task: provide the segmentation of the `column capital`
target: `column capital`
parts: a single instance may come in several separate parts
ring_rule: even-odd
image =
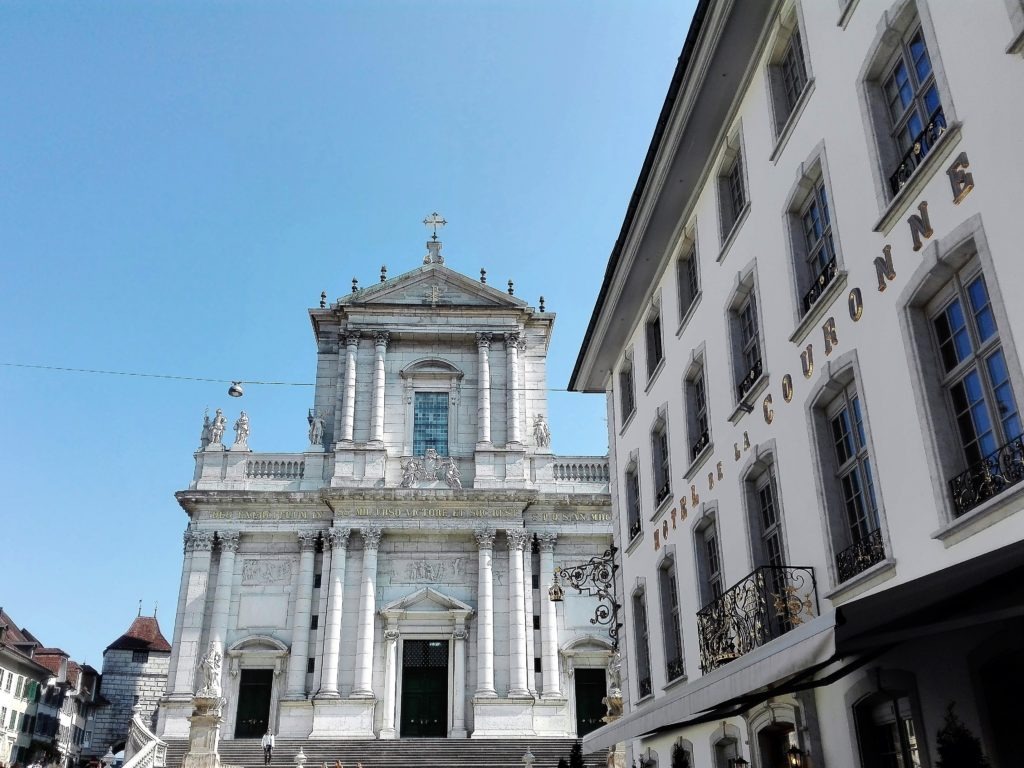
[[[537,536],[539,548],[541,552],[554,552],[555,545],[559,534],[555,532],[538,532]]]
[[[315,550],[317,541],[320,535],[319,531],[302,531],[298,533],[299,547],[302,552]]]
[[[523,550],[529,537],[528,532],[524,529],[506,529],[507,544],[510,551],[514,550],[519,551]]]
[[[504,332],[504,340],[506,345],[509,349],[514,348],[518,348],[521,338],[520,331]]]
[[[345,330],[340,333],[340,338],[348,348],[357,347],[362,335],[360,331],[356,330]]]
[[[240,536],[239,531],[232,531],[222,532],[218,531],[217,535],[217,539],[221,553],[228,552],[234,553],[238,551]]]
[[[492,528],[479,528],[474,531],[474,536],[480,549],[492,549],[496,530]]]
[[[394,642],[398,640],[400,636],[399,630],[395,629],[386,629],[384,632],[384,639],[390,642]]]
[[[375,346],[387,348],[390,340],[390,331],[374,331],[374,340]]]
[[[468,639],[468,630],[464,627],[457,627],[453,632],[453,638],[456,640],[464,641]]]
[[[475,336],[478,346],[481,350],[489,348],[491,342],[492,334],[488,332],[476,332]]]
[[[185,545],[186,551],[208,551],[212,550],[214,539],[213,533],[206,531],[190,531],[185,533]]]
[[[381,528],[376,526],[372,526],[359,529],[364,543],[364,548],[368,550],[377,550],[383,533]]]
[[[330,528],[327,534],[329,545],[333,550],[347,549],[348,547],[351,529]]]

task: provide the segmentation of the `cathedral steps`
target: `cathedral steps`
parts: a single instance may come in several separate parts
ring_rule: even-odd
[[[330,768],[338,761],[346,768],[356,768],[356,763],[361,762],[364,768],[405,768],[409,766],[420,768],[523,768],[522,757],[528,747],[536,759],[533,768],[556,768],[559,759],[564,757],[567,761],[574,739],[456,739],[428,738],[385,740],[323,740],[289,739],[277,737],[271,768],[295,768],[294,758],[301,747],[307,758],[306,768],[322,768],[324,762]],[[222,764],[247,768],[258,768],[263,765],[263,753],[258,739],[222,740],[218,746]],[[186,740],[168,740],[167,768],[180,768],[187,745]],[[606,759],[604,752],[584,756],[587,768],[604,768]]]

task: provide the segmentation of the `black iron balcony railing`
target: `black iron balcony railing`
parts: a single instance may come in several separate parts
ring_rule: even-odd
[[[815,578],[812,568],[791,566],[761,566],[697,613],[701,668],[706,673],[739,657],[818,615],[818,604]]]
[[[868,568],[885,559],[886,553],[880,529],[876,529],[860,540],[836,554],[836,561],[838,581],[842,583],[855,576]]]
[[[762,361],[759,357],[753,364],[746,374],[737,384],[737,389],[738,399],[742,400],[745,394],[749,391],[762,375]]]
[[[652,685],[651,678],[648,674],[648,676],[640,679],[638,685],[639,697],[643,698],[652,694]]]
[[[667,679],[671,682],[685,675],[685,666],[682,657],[679,657],[668,660],[666,667],[667,667]]]
[[[834,255],[831,260],[826,264],[818,274],[810,288],[803,297],[802,302],[802,314],[806,315],[823,294],[828,285],[830,285],[837,273],[837,261]]]
[[[629,530],[629,536],[630,542],[639,535],[641,531],[641,521],[639,518],[630,523]]]
[[[671,495],[670,483],[666,481],[657,489],[655,497],[656,505],[660,505],[663,501]]]
[[[914,141],[901,160],[896,170],[889,178],[891,190],[894,195],[905,185],[945,131],[947,126],[943,110],[940,106],[931,116],[927,125]]]
[[[695,459],[708,446],[710,439],[709,430],[705,429],[691,447],[691,461]]]
[[[953,499],[955,516],[959,517],[993,496],[1024,480],[1024,444],[1020,435],[987,456],[964,472],[952,479],[949,483]]]

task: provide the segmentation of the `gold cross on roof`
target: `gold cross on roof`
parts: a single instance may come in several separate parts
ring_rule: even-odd
[[[439,214],[435,211],[423,220],[423,224],[428,227],[431,227],[433,231],[432,238],[433,241],[437,241],[437,229],[446,225],[447,221]]]

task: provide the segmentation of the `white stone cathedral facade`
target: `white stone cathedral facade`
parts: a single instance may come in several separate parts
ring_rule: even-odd
[[[546,355],[555,316],[512,295],[445,267],[439,240],[431,240],[422,267],[363,289],[309,311],[317,347],[317,372],[307,451],[296,454],[256,453],[248,445],[248,420],[239,416],[233,445],[221,411],[205,426],[192,484],[176,496],[189,518],[167,687],[159,710],[158,734],[165,738],[186,737],[201,660],[211,646],[223,653],[224,739],[257,737],[267,730],[282,736],[330,739],[435,736],[458,738],[575,736],[599,725],[612,645],[606,626],[592,622],[598,601],[569,587],[563,603],[547,599],[555,570],[603,555],[612,544],[607,457],[556,457],[551,451],[547,424]]]

